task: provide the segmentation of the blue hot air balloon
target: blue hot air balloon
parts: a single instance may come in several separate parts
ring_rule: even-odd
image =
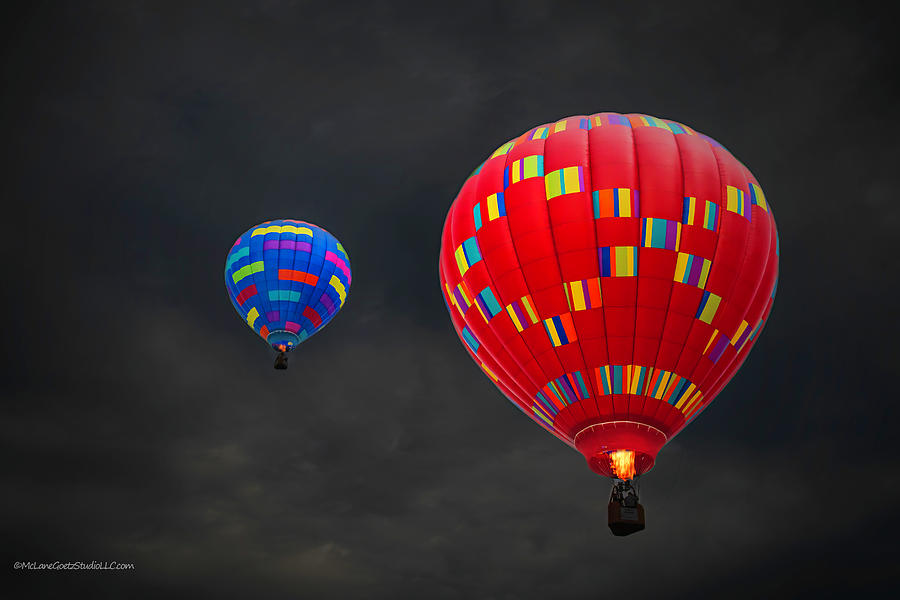
[[[351,282],[351,274],[349,257],[340,242],[331,234],[318,226],[299,220],[281,219],[262,223],[251,228],[237,239],[228,254],[225,265],[225,283],[230,300],[241,318],[279,353],[275,363],[275,369],[287,369],[287,354],[326,325],[345,303]]]

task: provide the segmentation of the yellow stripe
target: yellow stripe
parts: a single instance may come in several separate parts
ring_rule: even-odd
[[[717,295],[710,293],[706,304],[702,312],[699,317],[700,320],[710,325],[710,323],[716,313],[721,301],[721,297]]]
[[[553,133],[558,133],[558,132],[566,130],[567,121],[565,120],[561,120],[563,121],[560,121],[555,124]]]
[[[519,332],[523,331],[523,326],[515,312],[511,304],[505,307],[508,314],[509,314],[516,328]]]
[[[491,158],[507,154],[511,150],[514,145],[514,141],[511,141],[504,144],[497,149],[490,157]]]
[[[486,374],[488,374],[490,378],[497,382],[498,378],[482,361],[481,365]]]
[[[603,125],[602,124],[601,117],[597,116],[595,117],[594,118],[594,126],[598,127]]]
[[[563,170],[566,193],[571,193],[585,191],[581,189],[581,180],[580,180],[577,166],[568,167]]]
[[[559,196],[562,194],[562,189],[558,171],[551,172],[545,176],[545,197],[549,200]]]
[[[524,158],[524,167],[523,172],[524,178],[534,177],[538,176],[538,172],[537,167],[538,163],[536,155],[532,155]]]
[[[718,329],[714,329],[714,330],[702,354],[706,354],[712,343],[718,333]]]
[[[652,247],[652,233],[653,223],[654,219],[644,219],[645,227],[645,236],[643,242],[643,247]]]
[[[259,317],[259,313],[256,307],[253,307],[249,312],[247,316],[247,323],[252,327],[254,326],[255,320]]]
[[[464,251],[462,246],[459,246],[455,252],[455,256],[458,268],[461,276],[465,274],[468,269],[468,265],[466,262]]]
[[[696,211],[696,198],[691,197],[689,201],[689,207],[688,224],[695,225]]]
[[[681,399],[676,403],[675,408],[680,409],[685,402],[685,401],[689,399],[696,388],[696,386],[692,383],[684,392]]]
[[[665,370],[660,380],[659,385],[656,392],[653,397],[659,400],[663,396],[671,378],[672,373]]]
[[[698,283],[698,287],[701,289],[705,288],[706,283],[709,272],[711,265],[711,261],[706,259],[702,259],[703,263]]]
[[[488,213],[489,221],[497,219],[499,216],[499,212],[497,198],[497,193],[490,195],[487,199]]]
[[[544,322],[546,326],[548,333],[555,347],[562,345],[555,326],[552,319],[545,319]]]
[[[687,267],[689,254],[684,253],[679,253],[677,257],[676,270],[674,280],[679,282],[683,282],[685,276],[685,272]]]
[[[529,316],[531,318],[532,324],[538,323],[538,318],[534,310],[529,301],[527,296],[523,296],[521,299],[523,304],[524,305]]]
[[[731,339],[731,345],[735,345],[738,339],[748,326],[748,322],[743,321]]]
[[[702,392],[698,389],[692,398],[689,403],[684,406],[683,411],[686,415],[700,400],[701,402],[703,397]]]
[[[580,281],[570,283],[572,294],[572,302],[575,311],[585,310],[586,306],[583,291],[583,287]]]
[[[345,302],[346,296],[346,290],[344,284],[340,281],[336,275],[332,275],[330,282],[330,284],[337,292],[339,296],[341,305]]]

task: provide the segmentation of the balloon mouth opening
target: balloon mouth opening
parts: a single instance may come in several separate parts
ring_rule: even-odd
[[[300,337],[295,333],[285,330],[278,330],[268,334],[266,340],[277,352],[289,352],[300,344]]]
[[[594,424],[584,428],[575,435],[574,442],[577,450],[583,454],[591,470],[603,476],[617,479],[628,480],[647,472],[654,466],[657,453],[669,439],[661,430],[646,424],[629,421],[615,421]]]

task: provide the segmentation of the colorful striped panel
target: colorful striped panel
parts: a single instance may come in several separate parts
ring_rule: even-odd
[[[503,192],[500,192],[489,195],[486,199],[486,203],[488,215],[488,221],[493,221],[501,217],[506,216],[505,200]]]
[[[473,265],[482,260],[482,258],[476,237],[472,236],[463,242],[455,251],[455,256],[458,268],[461,276]]]
[[[677,251],[679,248],[681,228],[681,223],[664,219],[656,218],[644,218],[642,221],[642,247],[652,248],[667,249]]]
[[[743,320],[729,342],[739,351],[748,338],[751,332],[748,321]]]
[[[705,355],[709,352],[709,357],[715,364],[719,360],[725,349],[729,344],[729,339],[725,336],[719,333],[718,329],[715,329],[712,334],[703,353]]]
[[[255,321],[259,318],[259,314],[258,310],[254,305],[248,313],[246,319],[248,324],[253,328]]]
[[[583,167],[579,166],[572,166],[557,170],[547,174],[545,177],[546,199],[549,200],[566,194],[586,191],[585,190]]]
[[[317,285],[318,281],[318,276],[307,273],[302,271],[285,269],[278,269],[278,280],[287,281],[294,281],[307,284],[313,286]]]
[[[708,291],[704,291],[702,298],[695,317],[696,318],[708,324],[710,324],[718,309],[722,299],[721,297]]]
[[[477,354],[480,344],[474,335],[468,327],[469,326],[464,326],[462,330],[461,334],[464,340],[473,353]]]
[[[591,397],[581,372],[577,371],[564,375],[546,384],[534,397],[554,416],[562,409],[567,406]]]
[[[697,225],[712,231],[716,231],[718,224],[718,215],[719,209],[718,205],[710,201],[699,201],[694,197],[685,197],[682,222],[688,225]]]
[[[456,306],[461,315],[464,316],[473,303],[472,295],[464,281],[462,281],[453,289],[452,293],[448,292],[453,305]]]
[[[517,331],[521,332],[526,328],[532,325],[537,324],[539,320],[536,314],[530,295],[525,295],[518,300],[513,302],[505,307],[515,326]]]
[[[711,261],[707,259],[693,255],[679,252],[677,260],[674,281],[698,287],[702,290],[705,286],[711,265]]]
[[[697,135],[690,127],[673,121],[665,121],[666,125],[672,133],[678,135],[678,134]]]
[[[514,161],[510,166],[506,167],[504,174],[504,189],[511,185],[530,178],[544,176],[544,159],[543,155],[530,155]]]
[[[759,206],[768,213],[768,206],[766,201],[765,196],[760,186],[754,183],[750,182],[750,189],[751,205]]]
[[[592,193],[594,214],[594,218],[623,217],[639,217],[639,196],[638,191],[626,188],[610,189],[596,190]]]
[[[632,126],[648,126],[669,129],[668,124],[662,120],[655,117],[642,115],[638,116],[632,116]]]
[[[549,127],[539,127],[534,130],[531,133],[527,138],[528,140],[545,139],[547,138],[549,131]]]
[[[313,234],[312,230],[307,227],[299,227],[291,225],[273,225],[275,226],[261,227],[256,229],[251,233],[251,237],[259,235],[265,235],[271,233],[293,233],[297,235],[306,235],[311,238]]]
[[[346,288],[343,282],[336,275],[332,275],[329,285],[337,292],[340,302],[339,308],[345,303],[346,299]]]
[[[282,290],[268,290],[268,299],[271,301],[278,301],[299,302],[301,295],[300,291]]]
[[[496,374],[484,364],[484,362],[479,361],[479,363],[483,371],[496,383],[498,380],[498,378]]]
[[[572,317],[570,313],[566,313],[543,320],[544,325],[550,339],[554,347],[558,347],[576,341],[577,337]]]
[[[602,247],[598,249],[601,277],[610,277],[635,276],[637,270],[638,248],[630,246],[620,246],[618,247]]]
[[[534,402],[531,408],[533,413],[540,419],[542,423],[549,427],[553,427],[554,418],[558,411],[552,413],[544,406]]]
[[[247,258],[249,255],[249,246],[244,246],[228,256],[227,262],[225,267],[226,271],[231,268],[233,264],[237,262],[243,258]]]
[[[562,131],[565,131],[567,126],[567,120],[564,119],[555,123],[553,129],[553,133],[558,133]]]
[[[634,365],[629,365],[625,367],[625,393],[636,395],[642,395],[648,376],[652,374],[653,368],[644,366]]]
[[[586,118],[581,118],[579,121],[579,128],[585,130],[590,130],[592,126],[591,125],[590,119]]]
[[[617,114],[613,114],[608,116],[608,121],[610,125],[626,125],[624,126],[633,127],[630,121],[625,115]]]
[[[497,300],[493,292],[489,287],[485,287],[475,298],[476,305],[479,311],[486,322],[489,322],[491,319],[502,311],[502,307]]]
[[[727,186],[727,200],[726,209],[746,218],[750,219],[750,214],[747,209],[747,200],[746,193],[741,189],[731,186]]]
[[[570,310],[573,311],[580,311],[600,307],[602,304],[602,298],[599,278],[593,278],[584,280],[568,282],[563,284]]]
[[[254,273],[263,272],[264,268],[264,261],[256,261],[239,269],[232,274],[233,282],[236,284],[244,278]]]
[[[491,154],[489,158],[493,158],[507,154],[510,150],[514,147],[515,143],[514,141],[509,141],[501,146]]]
[[[242,289],[235,299],[238,304],[242,306],[250,297],[252,297],[258,293],[257,287],[254,283],[243,289]]]

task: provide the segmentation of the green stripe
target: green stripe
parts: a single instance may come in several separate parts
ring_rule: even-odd
[[[243,267],[231,275],[235,284],[244,278],[252,273],[262,272],[264,264],[263,261],[258,261]]]

